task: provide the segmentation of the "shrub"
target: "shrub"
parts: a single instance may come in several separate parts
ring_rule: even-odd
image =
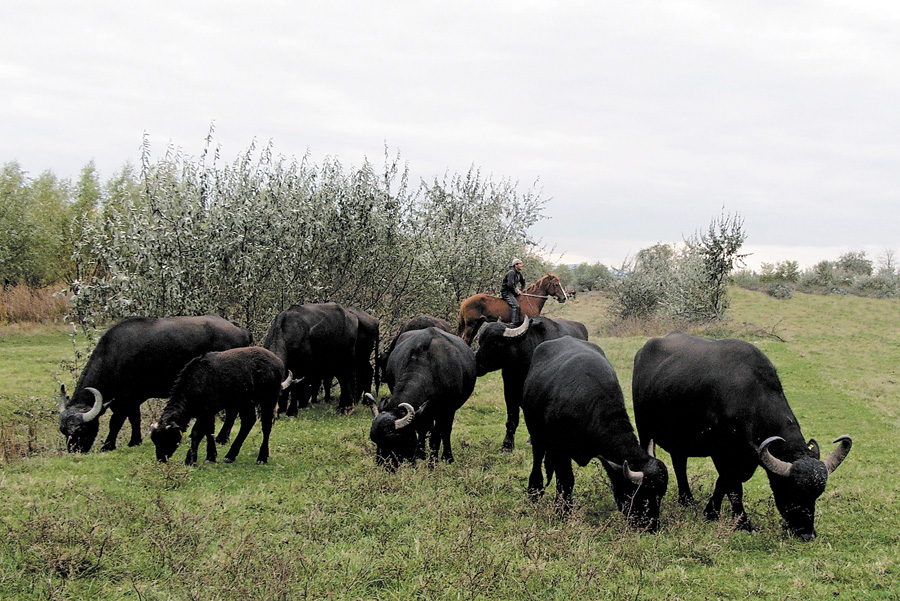
[[[789,299],[793,297],[793,288],[788,284],[780,282],[776,282],[771,284],[766,288],[766,292],[768,295],[778,299]]]

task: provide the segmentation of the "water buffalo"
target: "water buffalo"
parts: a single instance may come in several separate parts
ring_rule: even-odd
[[[572,460],[585,467],[594,457],[598,458],[609,476],[617,506],[629,519],[633,526],[655,531],[658,527],[661,500],[667,488],[668,474],[665,465],[639,444],[626,411],[623,394],[614,370],[600,347],[587,341],[566,336],[539,344],[533,354],[531,368],[525,381],[522,407],[532,444],[533,462],[528,488],[533,497],[543,493],[544,483],[541,465],[546,456],[547,483],[556,472],[558,495],[565,510],[570,506],[574,482]]]
[[[791,532],[803,540],[815,537],[814,520],[815,502],[824,490],[828,476],[838,467],[850,450],[852,442],[849,436],[838,437],[839,445],[824,462],[820,461],[819,446],[814,440],[805,441],[796,418],[788,404],[774,366],[756,346],[742,340],[710,340],[675,332],[663,338],[651,338],[635,356],[633,378],[633,397],[636,426],[642,443],[652,439],[670,453],[682,503],[693,501],[686,473],[687,457],[711,457],[719,474],[713,494],[705,508],[705,516],[710,520],[719,518],[722,499],[728,495],[739,528],[751,529],[742,501],[742,483],[748,480],[760,464],[768,475],[776,505]]]
[[[370,431],[370,438],[376,445],[376,462],[391,470],[396,469],[400,461],[413,461],[417,458],[425,458],[425,439],[430,435],[431,458],[435,459],[443,442],[442,459],[452,463],[453,458],[450,439],[455,413],[471,395],[476,381],[474,356],[471,350],[460,338],[435,327],[405,332],[399,339],[389,359],[384,379],[392,391],[390,399],[382,402],[381,407],[373,407],[374,416]]]
[[[185,460],[186,465],[196,465],[200,441],[207,439],[207,462],[215,462],[217,455],[216,444],[213,438],[215,415],[223,409],[241,417],[241,427],[225,458],[226,464],[234,461],[257,418],[257,410],[262,425],[263,439],[257,459],[258,465],[267,463],[269,452],[268,443],[279,395],[291,382],[291,375],[284,376],[284,364],[276,355],[261,347],[246,347],[219,352],[207,353],[190,361],[181,372],[172,390],[171,396],[158,422],[151,425],[150,436],[155,445],[157,459],[163,463],[174,453],[191,420],[196,419],[190,435],[191,445]]]
[[[543,342],[565,336],[570,336],[584,340],[588,339],[587,329],[582,323],[563,319],[552,319],[544,317],[537,317],[531,320],[526,316],[524,322],[518,328],[508,328],[504,323],[488,323],[479,331],[476,357],[477,375],[482,376],[494,370],[501,369],[504,386],[504,395],[507,411],[506,432],[500,452],[510,452],[514,449],[515,435],[519,422],[519,409],[522,397],[524,381],[531,365],[532,355],[536,347]]]
[[[264,342],[264,347],[276,354],[297,379],[282,396],[279,411],[286,411],[288,416],[296,416],[299,408],[307,405],[311,396],[316,393],[321,382],[337,377],[341,390],[338,410],[349,413],[356,398],[356,355],[359,320],[354,314],[335,303],[311,303],[302,305],[294,305],[277,315],[270,327]],[[290,396],[290,403],[285,407],[286,396]]]
[[[87,452],[91,448],[99,429],[98,417],[109,407],[112,414],[109,424],[109,434],[101,450],[115,449],[117,435],[127,417],[132,428],[129,446],[139,445],[142,441],[140,429],[140,405],[149,398],[167,398],[178,373],[189,360],[210,351],[223,350],[250,345],[252,341],[249,331],[217,316],[159,318],[143,317],[127,318],[110,327],[99,340],[79,378],[71,398],[67,397],[64,386],[60,388],[59,409],[59,430],[65,437],[69,452]]]

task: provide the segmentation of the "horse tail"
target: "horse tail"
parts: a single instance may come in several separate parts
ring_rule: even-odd
[[[465,329],[466,322],[465,317],[466,303],[466,299],[461,303],[458,317],[457,334],[461,338],[463,334]]]

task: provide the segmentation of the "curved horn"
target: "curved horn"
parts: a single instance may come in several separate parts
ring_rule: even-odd
[[[655,442],[652,438],[648,443],[646,451],[650,457],[655,458],[655,451],[656,447]]]
[[[96,389],[88,386],[85,391],[92,393],[95,399],[94,405],[91,410],[85,413],[79,413],[83,423],[87,423],[92,421],[98,417],[103,407],[103,399],[101,393]]]
[[[377,417],[380,412],[377,405],[376,399],[370,393],[366,392],[363,396],[371,403],[371,408],[373,415],[373,417]]]
[[[408,403],[400,403],[399,408],[405,409],[406,415],[399,419],[395,420],[394,425],[395,429],[401,429],[409,425],[413,421],[415,414],[415,409]]]
[[[785,477],[789,474],[792,464],[781,460],[774,457],[767,449],[768,445],[775,441],[785,441],[781,436],[772,436],[763,441],[758,450],[759,461],[766,470],[776,475]]]
[[[833,443],[837,443],[840,442],[840,446],[833,450],[824,462],[828,472],[830,474],[841,464],[848,454],[852,446],[852,438],[847,435],[842,435],[834,440]]]
[[[281,390],[285,390],[291,385],[293,378],[292,372],[289,369],[285,380],[281,382]]]
[[[59,396],[58,405],[59,413],[63,413],[65,409],[68,399],[66,395],[64,385],[60,385],[60,392]]]
[[[636,485],[641,485],[644,477],[644,472],[640,471],[633,471],[630,469],[627,460],[623,462],[622,471],[624,476],[631,482]]]
[[[503,336],[507,338],[518,338],[524,335],[528,331],[529,327],[530,320],[528,316],[526,315],[522,324],[516,328],[508,328],[503,332]]]

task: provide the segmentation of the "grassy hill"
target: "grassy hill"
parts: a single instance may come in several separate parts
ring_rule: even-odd
[[[733,533],[727,508],[721,522],[705,522],[701,508],[682,508],[675,501],[674,477],[663,504],[661,532],[651,535],[630,530],[615,507],[606,475],[596,462],[575,472],[576,510],[566,519],[558,519],[550,493],[534,505],[524,496],[531,456],[523,421],[512,456],[498,454],[506,417],[498,372],[480,379],[474,395],[457,414],[453,436],[456,464],[404,468],[392,475],[375,468],[367,409],[345,417],[320,404],[274,426],[269,466],[257,467],[254,460],[261,436],[257,425],[235,463],[185,467],[183,446],[168,465],[156,463],[150,442],[126,449],[127,424],[116,452],[65,455],[55,422],[58,381],[72,387],[75,376],[59,364],[74,357],[73,343],[64,331],[2,331],[0,346],[0,598],[21,599],[545,599],[896,598],[900,593],[900,518],[897,511],[900,482],[897,447],[900,420],[900,301],[798,294],[787,302],[734,288],[730,321],[697,332],[712,336],[739,336],[755,343],[773,360],[806,437],[816,437],[826,454],[839,434],[854,437],[853,451],[831,478],[817,505],[817,539],[805,544],[784,535],[766,478],[760,470],[745,487],[745,503],[756,530]],[[632,325],[643,334],[611,336],[602,296],[584,295],[564,306],[553,303],[549,315],[583,321],[616,368],[629,407],[633,355],[658,325]],[[687,465],[695,495],[703,501],[712,491],[715,475],[709,459],[691,459]],[[145,408],[144,434],[163,403],[152,400]]]

